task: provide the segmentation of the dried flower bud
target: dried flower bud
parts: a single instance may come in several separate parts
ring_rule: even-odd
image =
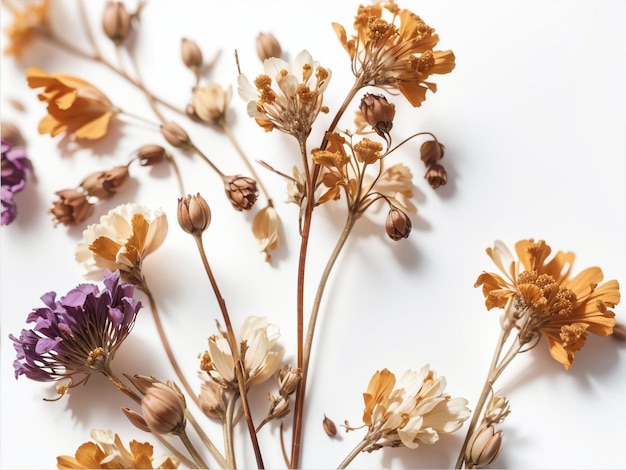
[[[616,340],[622,342],[626,341],[626,327],[623,323],[616,322],[613,329],[612,337]]]
[[[207,380],[201,385],[201,389],[199,397],[200,406],[205,414],[210,417],[218,419],[222,419],[224,417],[225,407],[225,401],[224,396],[226,389],[220,384],[212,380]]]
[[[289,413],[290,409],[290,398],[280,395],[276,398],[273,394],[269,393],[268,398],[271,402],[270,409],[268,413],[268,416],[273,419],[276,418],[281,418],[285,416]]]
[[[203,57],[202,52],[200,48],[197,43],[189,39],[183,38],[181,42],[181,53],[182,61],[186,67],[192,69],[197,69],[201,67],[203,62]]]
[[[151,432],[151,431],[142,415],[125,407],[121,409],[126,416],[133,425],[139,429],[145,432]]]
[[[199,119],[210,124],[218,125],[225,120],[226,112],[232,97],[232,86],[225,89],[220,84],[210,84],[203,87],[195,88],[192,95],[192,105],[195,113]]]
[[[188,195],[184,198],[178,198],[178,210],[177,215],[179,224],[184,231],[193,235],[199,235],[209,226],[211,219],[211,212],[207,202],[198,192],[196,196]]]
[[[447,173],[444,167],[441,164],[435,163],[428,167],[427,171],[424,177],[432,188],[435,189],[446,184],[447,182]]]
[[[296,389],[302,375],[300,369],[295,369],[286,363],[279,371],[278,377],[279,393],[284,396],[288,396],[294,393]]]
[[[186,406],[182,395],[169,384],[157,382],[147,389],[145,394],[142,399],[141,404],[143,417],[148,427],[153,433],[164,434],[178,432],[184,426]]]
[[[58,191],[54,194],[59,197],[59,200],[53,202],[53,206],[47,212],[53,216],[54,225],[62,224],[66,226],[78,224],[82,222],[93,213],[94,205],[88,201],[87,197],[83,192],[72,189],[67,189]]]
[[[365,120],[381,137],[386,138],[393,126],[393,121],[395,114],[395,104],[389,103],[383,95],[375,95],[368,93],[361,99],[360,110]]]
[[[166,150],[162,147],[158,145],[153,144],[149,144],[141,147],[137,152],[137,156],[142,166],[150,166],[155,165],[163,161],[167,154]]]
[[[468,442],[465,455],[466,461],[466,468],[481,468],[486,466],[493,462],[499,454],[501,449],[502,437],[501,432],[495,432],[495,428],[491,425],[487,426],[482,426],[473,433]]]
[[[131,28],[131,17],[122,2],[107,1],[102,19],[102,25],[105,35],[117,45],[121,44],[127,38]]]
[[[336,435],[337,434],[337,430],[336,426],[333,421],[324,415],[323,426],[324,430],[328,436],[332,437]]]
[[[108,199],[121,190],[127,183],[130,177],[127,165],[123,166],[117,166],[108,171],[97,172],[93,173],[86,177],[80,185],[87,195],[101,199]]]
[[[188,134],[181,126],[174,122],[170,121],[160,126],[161,133],[168,143],[177,148],[187,148],[191,146],[191,141]]]
[[[498,424],[503,422],[505,418],[509,415],[510,411],[509,403],[506,397],[499,395],[494,395],[491,399],[487,407],[485,414],[484,420],[488,425],[493,424]]]
[[[412,225],[408,215],[395,207],[392,207],[389,211],[386,221],[386,231],[388,235],[392,240],[397,241],[403,238],[408,238],[412,229]]]
[[[257,199],[259,193],[256,185],[256,181],[251,178],[237,175],[224,177],[224,185],[226,194],[231,203],[236,210],[248,210],[253,207]]]
[[[269,33],[262,33],[257,36],[256,43],[257,52],[259,59],[263,62],[268,59],[274,57],[279,59],[282,55],[282,49],[278,41],[273,34]]]
[[[430,140],[423,143],[420,148],[420,157],[426,166],[429,166],[435,163],[439,160],[443,158],[445,146],[435,140]]]
[[[25,142],[21,133],[17,127],[13,123],[3,122],[1,124],[1,136],[2,140],[8,141],[14,146],[24,146]]]

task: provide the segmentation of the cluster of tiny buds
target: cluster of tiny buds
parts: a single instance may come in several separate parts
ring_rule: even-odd
[[[290,365],[286,364],[279,370],[277,378],[278,382],[278,396],[276,396],[271,393],[268,394],[268,398],[271,403],[267,419],[281,418],[288,414],[290,410],[290,396],[294,393],[301,378],[301,373],[300,369],[293,369]]]
[[[425,175],[425,178],[433,189],[435,189],[446,184],[447,182],[447,173],[444,167],[438,162],[443,158],[445,147],[436,140],[430,140],[423,143],[420,149],[420,153],[421,159],[427,168]]]

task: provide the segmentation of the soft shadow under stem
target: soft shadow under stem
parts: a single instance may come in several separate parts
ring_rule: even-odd
[[[364,438],[349,454],[339,465],[337,468],[340,469],[345,469],[359,453],[360,453],[370,444],[369,440]]]
[[[502,328],[498,342],[493,356],[488,375],[474,410],[472,418],[464,441],[459,453],[455,468],[460,469],[464,467],[466,449],[469,441],[479,421],[483,414],[482,412],[487,401],[493,390],[493,386],[495,382],[505,369],[521,350],[521,346],[516,335],[509,349],[503,357],[501,358],[503,348],[510,334],[513,329],[514,325],[510,325]]]
[[[196,243],[205,269],[221,311],[227,331],[228,340],[235,364],[235,372],[241,398],[243,410],[256,460],[257,468],[263,469],[264,465],[256,433],[249,406],[246,390],[244,365],[238,350],[236,339],[225,301],[221,294],[215,278],[209,264],[202,240],[202,234],[194,233],[193,236]]]

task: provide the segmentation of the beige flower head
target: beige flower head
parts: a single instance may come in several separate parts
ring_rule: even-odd
[[[248,103],[247,107],[249,115],[256,119],[257,123],[267,131],[271,131],[275,128],[302,140],[308,137],[314,122],[320,112],[328,110],[323,105],[323,94],[327,87],[332,73],[311,58],[310,52],[303,51],[296,56],[292,65],[279,58],[269,58],[264,63],[264,74],[258,76],[254,81],[254,86],[243,74],[238,77],[238,91],[241,98]]]
[[[195,115],[201,120],[209,124],[218,125],[226,120],[226,113],[232,97],[232,87],[229,85],[225,90],[220,84],[210,84],[205,86],[194,89],[192,95],[192,104]]]
[[[93,213],[94,209],[93,203],[89,201],[85,192],[73,189],[66,189],[55,192],[58,198],[47,212],[52,215],[55,226],[61,224],[66,226],[79,224],[85,220]]]
[[[365,408],[362,420],[369,429],[364,439],[366,443],[362,451],[370,452],[386,446],[394,447],[403,445],[410,448],[417,448],[420,443],[433,444],[439,440],[440,434],[451,433],[459,429],[470,414],[466,400],[462,398],[452,398],[444,392],[446,382],[443,377],[439,377],[426,365],[417,372],[409,370],[396,381],[395,375],[386,369],[376,372],[372,378],[364,395]],[[347,426],[348,431],[356,429]]]
[[[280,219],[276,210],[272,205],[268,205],[257,213],[254,218],[252,225],[252,231],[257,240],[261,252],[265,253],[265,261],[270,263],[271,259],[270,250],[275,250],[279,247],[280,239],[279,231],[280,227]]]
[[[119,269],[123,279],[127,282],[138,283],[141,276],[142,261],[162,244],[167,234],[168,226],[166,215],[161,209],[155,210],[133,203],[127,203],[110,210],[107,214],[101,217],[99,223],[90,225],[83,231],[83,240],[78,243],[75,254],[75,259],[83,268],[87,277],[96,277],[100,275],[107,269],[112,271]]]

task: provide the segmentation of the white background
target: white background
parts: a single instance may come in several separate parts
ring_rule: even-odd
[[[302,463],[307,468],[334,468],[363,436],[363,430],[328,438],[322,428],[323,415],[358,427],[363,409],[362,395],[373,372],[386,367],[398,375],[427,363],[447,378],[450,395],[465,396],[474,407],[497,338],[499,311],[485,311],[481,292],[472,285],[482,270],[496,270],[483,250],[499,238],[511,246],[521,238],[545,239],[553,248],[577,253],[575,272],[593,264],[602,267],[606,279],[626,279],[626,160],[626,4],[622,1],[423,1],[402,1],[439,32],[441,49],[454,49],[457,67],[450,75],[434,77],[440,89],[415,110],[398,97],[393,137],[396,142],[413,132],[431,130],[446,146],[447,186],[435,192],[425,183],[416,140],[396,153],[413,170],[418,214],[412,217],[414,229],[409,239],[394,243],[384,234],[384,209],[359,222],[329,283],[317,332]],[[29,310],[40,305],[39,296],[52,289],[62,295],[83,280],[72,253],[84,227],[54,227],[45,213],[58,189],[75,187],[88,173],[127,162],[133,150],[146,143],[162,143],[160,135],[147,125],[114,125],[108,139],[83,148],[35,133],[45,109],[25,83],[24,71],[28,65],[80,76],[101,88],[118,106],[155,121],[141,94],[101,66],[77,59],[38,41],[20,62],[2,58],[2,119],[17,123],[26,137],[37,175],[18,196],[18,221],[1,229],[1,468],[54,468],[57,455],[71,454],[88,439],[90,428],[113,429],[126,443],[131,439],[157,441],[133,428],[118,411],[121,406],[134,406],[100,376],[56,403],[41,400],[54,395],[53,385],[13,378],[14,349],[8,333],[19,334]],[[517,359],[498,383],[510,400],[512,413],[503,425],[505,447],[495,466],[525,468],[623,468],[626,464],[626,348],[612,339],[591,337],[568,373],[549,356],[544,342]],[[254,51],[258,31],[273,31],[290,58],[304,48],[334,73],[324,101],[335,111],[353,81],[347,57],[329,23],[336,20],[350,32],[356,1],[242,1],[224,2],[151,0],[143,12],[136,51],[144,79],[156,93],[184,107],[194,80],[178,59],[182,36],[199,42],[208,60],[220,49],[222,55],[207,80],[235,85],[234,49],[238,50],[243,72],[252,78],[263,71]],[[271,265],[264,263],[249,229],[253,215],[234,212],[223,197],[220,179],[197,159],[178,155],[188,193],[202,192],[212,206],[213,222],[204,239],[213,268],[236,325],[252,313],[280,326],[288,360],[293,360],[295,348],[295,278],[299,243],[296,206],[284,204],[284,181],[260,168],[284,224],[282,244]],[[88,224],[117,204],[132,201],[166,210],[171,228],[164,245],[144,262],[144,272],[161,308],[164,323],[187,377],[193,378],[219,312],[191,238],[177,227],[175,212],[178,192],[173,174],[168,169],[132,167],[133,182],[114,199],[98,207]],[[235,95],[228,121],[251,159],[262,159],[288,173],[299,160],[295,139],[276,133],[265,134],[245,113],[245,104]],[[164,380],[174,378],[146,307],[112,365],[117,372],[153,374]],[[354,468],[453,467],[463,431],[416,450],[388,449],[356,457]],[[309,258],[308,299],[340,229],[344,207],[342,201],[316,211]],[[227,174],[246,171],[223,135],[168,114],[186,126],[193,139]],[[52,27],[80,47],[87,47],[72,1],[53,0]],[[278,426],[271,425],[259,433],[267,467],[283,467],[278,450]],[[88,1],[97,38],[107,56],[114,60],[113,48],[101,38],[99,17],[104,1]],[[268,386],[255,391],[256,421],[263,416]],[[331,117],[322,115],[310,140],[315,147]],[[245,445],[238,454],[241,468],[254,466],[253,454]],[[221,445],[219,425],[205,422],[210,436]],[[9,99],[19,100],[26,107],[23,113],[9,105]],[[245,426],[239,426],[237,442],[247,442]],[[626,322],[623,306],[616,307],[617,319]],[[11,19],[2,9],[3,26]],[[351,111],[341,126],[350,126]]]

